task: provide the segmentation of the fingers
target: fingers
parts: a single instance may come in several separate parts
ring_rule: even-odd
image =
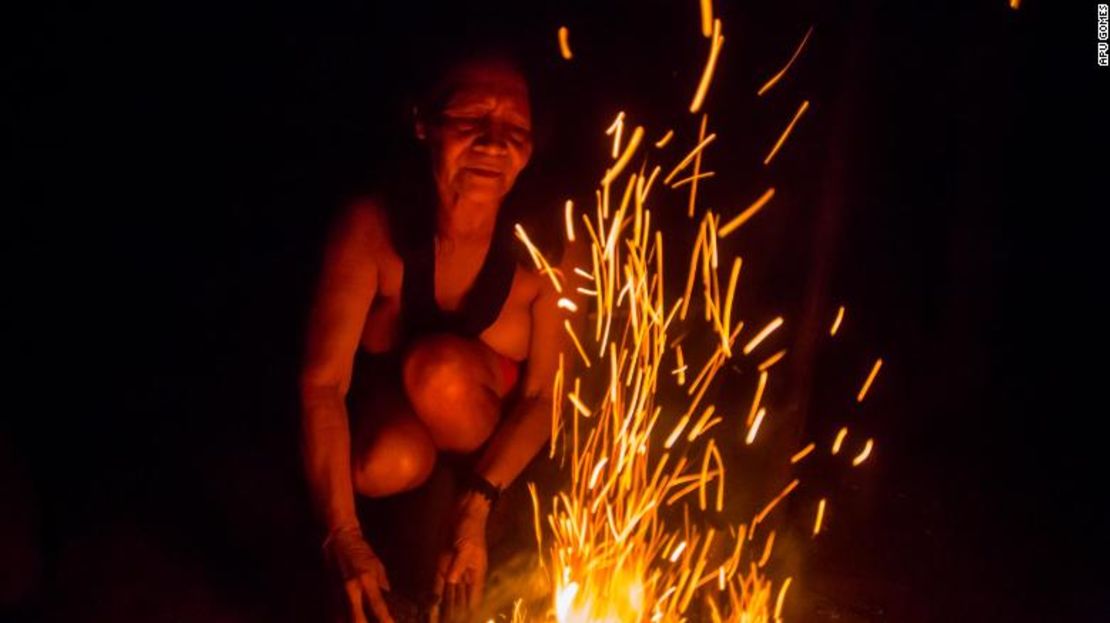
[[[434,581],[433,591],[437,599],[442,601],[444,595],[447,573],[451,563],[451,554],[442,554],[438,560],[437,569]]]
[[[354,623],[368,623],[367,619],[363,610],[363,604],[362,591],[357,580],[353,580],[345,583],[345,588],[348,604],[350,608],[350,620]]]
[[[481,603],[483,593],[484,589],[485,573],[480,570],[475,569],[469,574],[468,585],[468,601],[474,607]]]
[[[359,577],[362,590],[365,594],[369,602],[370,609],[376,617],[382,623],[395,623],[389,612],[376,581],[367,574],[364,575]]]
[[[380,587],[387,591],[392,591],[391,586],[388,579],[386,570],[383,565],[379,563],[375,568],[378,584]]]
[[[450,565],[447,575],[447,582],[450,584],[457,584],[461,581],[463,573],[468,568],[468,562],[465,556],[456,553]]]
[[[467,609],[464,598],[464,591],[462,586],[456,583],[448,583],[448,591],[452,616],[457,620],[461,620]]]

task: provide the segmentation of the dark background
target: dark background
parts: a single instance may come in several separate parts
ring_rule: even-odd
[[[5,24],[14,31],[5,63],[4,130],[12,139],[8,269],[12,384],[0,439],[1,617],[29,621],[317,621],[324,583],[298,461],[295,378],[302,330],[326,223],[344,201],[373,187],[407,149],[404,94],[421,68],[461,47],[506,38],[531,65],[542,145],[516,199],[543,212],[573,195],[587,205],[607,147],[602,132],[618,109],[647,126],[649,139],[674,126],[677,150],[692,147],[697,121],[685,112],[705,58],[696,2],[474,3],[449,9],[419,3],[150,3],[131,7],[49,2]],[[716,3],[728,37],[706,107],[719,138],[703,166],[718,173],[701,191],[707,205],[731,215],[774,184],[775,202],[730,242],[744,257],[745,318],[758,327],[779,309],[803,328],[823,330],[839,302],[849,306],[842,339],[833,346],[794,342],[807,356],[791,368],[796,389],[777,398],[806,419],[797,434],[823,443],[847,417],[880,441],[869,471],[818,475],[833,493],[828,536],[813,545],[796,597],[807,609],[800,620],[994,621],[1105,620],[1108,615],[1101,389],[1106,325],[1100,310],[1102,232],[1095,222],[1106,176],[1105,88],[1110,71],[1095,66],[1095,4],[1030,2],[1015,13],[1002,1],[853,2]],[[760,99],[753,92],[783,63],[811,23],[815,38],[785,80]],[[847,414],[855,389],[876,355],[887,361],[866,408]],[[812,106],[770,168],[760,162],[803,98]],[[569,25],[574,62],[558,59],[555,29]],[[801,499],[795,509],[805,523],[812,509]]]

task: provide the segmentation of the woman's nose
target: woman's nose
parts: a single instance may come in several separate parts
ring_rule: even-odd
[[[509,139],[509,131],[504,124],[493,122],[488,122],[483,125],[482,130],[478,136],[474,144],[475,148],[488,153],[503,153],[507,151]]]

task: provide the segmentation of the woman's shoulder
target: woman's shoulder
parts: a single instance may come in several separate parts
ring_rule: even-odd
[[[349,235],[355,235],[373,248],[378,248],[382,246],[392,247],[389,215],[384,199],[379,195],[368,194],[351,199],[345,203],[336,220],[335,228]]]

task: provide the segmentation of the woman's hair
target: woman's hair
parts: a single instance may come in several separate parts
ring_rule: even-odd
[[[504,46],[491,47],[487,45],[461,56],[453,57],[428,68],[414,91],[411,103],[411,109],[414,121],[423,120],[434,121],[462,80],[467,70],[478,68],[494,68],[518,74],[528,85],[527,72],[523,64],[513,52]]]

